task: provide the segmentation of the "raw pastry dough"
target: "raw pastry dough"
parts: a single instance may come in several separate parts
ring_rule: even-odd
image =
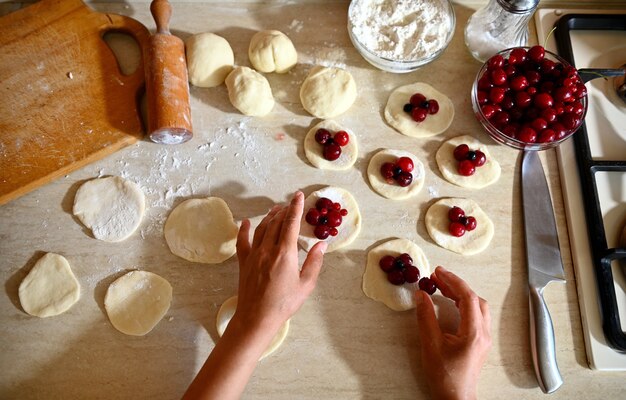
[[[107,242],[117,242],[128,238],[138,227],[142,219],[145,208],[145,196],[137,184],[117,176],[93,179],[84,183],[77,192],[74,200],[73,213],[87,228],[91,229],[94,237]]]
[[[427,230],[432,239],[440,246],[444,248],[463,255],[471,255],[479,253],[487,248],[494,235],[494,226],[492,222],[489,218],[475,202],[469,199],[457,198],[445,198],[437,201],[427,210],[425,217],[425,222]],[[448,210],[454,206],[457,206],[464,210],[466,216],[473,216],[477,222],[477,228],[471,231],[467,231],[463,236],[459,237],[452,236],[449,232],[449,225]]]
[[[172,297],[172,288],[168,281],[156,274],[145,271],[131,271],[114,281],[109,287],[105,296],[104,303],[107,314],[113,326],[122,333],[135,336],[141,336],[150,332],[164,316],[169,309]]]
[[[254,68],[260,72],[269,73],[273,72],[284,73],[290,70],[297,62],[297,52],[291,40],[282,32],[275,30],[264,30],[256,33],[251,40],[248,53],[250,61]]]
[[[418,289],[418,282],[412,283],[406,283],[399,286],[391,284],[387,278],[387,274],[379,267],[379,262],[382,257],[389,255],[396,257],[404,253],[409,254],[413,260],[413,265],[419,269],[420,274],[420,278],[431,276],[431,271],[429,263],[423,251],[414,243],[406,239],[392,239],[370,250],[368,254],[366,268],[363,278],[363,283],[362,288],[365,294],[372,299],[383,303],[390,308],[396,311],[405,311],[416,307],[414,296],[415,291]]]
[[[357,91],[355,82],[351,74],[345,70],[337,68],[319,66],[315,66],[310,72],[301,86],[300,96],[303,107],[311,114],[316,117],[324,119],[335,117],[343,113],[349,109],[356,99],[357,95]]]
[[[330,235],[325,241],[329,244],[325,253],[328,253],[348,245],[353,242],[360,232],[361,224],[361,216],[357,202],[351,194],[344,189],[337,187],[329,186],[312,193],[305,199],[300,234],[298,241],[302,248],[308,252],[316,243],[320,241],[313,233],[314,227],[306,222],[305,217],[309,209],[314,208],[316,201],[320,198],[325,197],[334,202],[338,202],[348,211],[348,215],[343,217],[342,223],[338,228],[338,235],[334,237]]]
[[[180,257],[193,262],[214,264],[223,262],[235,254],[238,229],[231,212],[224,200],[216,197],[210,197],[205,199],[189,199],[177,206],[170,214],[165,224],[164,233],[166,241],[172,253]]]
[[[218,86],[223,83],[227,75],[232,71],[234,63],[234,55],[231,46],[224,38],[209,32],[192,35],[186,42],[186,53],[189,79],[191,84],[195,86],[208,88]]]
[[[476,189],[483,188],[495,182],[500,178],[501,170],[499,163],[490,155],[486,146],[473,137],[468,135],[464,135],[450,139],[442,144],[436,154],[436,160],[439,168],[444,178],[452,183],[462,187]],[[457,167],[458,162],[454,157],[454,149],[461,144],[467,144],[471,150],[480,150],[485,154],[486,158],[485,164],[475,169],[475,173],[470,176],[464,176],[458,173]]]
[[[233,296],[225,301],[220,308],[217,315],[216,324],[217,331],[220,337],[222,336],[226,329],[236,310],[238,296]],[[268,348],[261,356],[259,360],[261,360],[271,354],[281,346],[288,333],[290,325],[290,320],[287,320],[274,337]]]
[[[416,195],[422,189],[425,179],[425,175],[424,166],[414,154],[405,151],[385,149],[380,151],[372,157],[368,166],[367,173],[370,184],[375,191],[384,197],[397,200],[405,199]],[[399,157],[408,157],[412,159],[414,164],[413,177],[412,183],[406,187],[402,187],[397,184],[389,184],[383,178],[380,172],[381,167],[384,163],[389,162],[395,163]]]
[[[66,311],[76,303],[80,296],[80,286],[72,271],[68,262],[63,256],[52,253],[47,253],[37,261],[32,269],[19,286],[19,298],[24,311],[31,315],[43,318],[60,314]]]
[[[349,129],[344,127],[332,120],[324,120],[312,128],[307,134],[304,140],[304,145],[305,155],[312,165],[319,169],[336,170],[345,170],[350,168],[356,162],[358,154],[358,147],[356,135]],[[317,129],[325,128],[333,134],[342,130],[348,133],[349,137],[349,142],[345,146],[341,147],[342,152],[340,157],[336,160],[332,161],[326,160],[323,156],[323,145],[316,142],[315,137]]]
[[[265,116],[271,111],[275,103],[269,83],[264,76],[247,67],[237,67],[228,75],[225,81],[228,90],[229,98],[233,106],[245,115],[254,116]]]
[[[454,108],[453,104],[449,98],[429,85],[424,83],[417,83],[398,87],[392,92],[390,96],[384,112],[386,121],[394,128],[402,134],[413,137],[427,137],[436,135],[445,131],[451,124],[454,117]],[[409,103],[411,96],[416,93],[421,93],[428,99],[436,99],[439,105],[439,109],[438,114],[428,115],[424,121],[418,123],[413,120],[410,114],[403,110],[404,105]]]

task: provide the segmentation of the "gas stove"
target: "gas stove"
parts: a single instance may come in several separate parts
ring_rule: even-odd
[[[584,127],[575,135],[584,135],[568,140],[559,146],[557,153],[565,205],[588,363],[591,368],[602,370],[626,370],[626,255],[626,136],[626,105],[616,93],[614,79],[597,79],[587,83],[589,105]],[[542,41],[559,21],[559,46],[552,36],[545,47],[571,60],[577,68],[618,68],[626,63],[626,30],[607,29],[609,20],[623,21],[626,17],[625,11],[539,9],[535,15],[538,38]],[[604,21],[589,14],[614,14]]]

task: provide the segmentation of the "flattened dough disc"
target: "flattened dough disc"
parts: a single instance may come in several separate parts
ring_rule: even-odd
[[[436,160],[441,173],[445,179],[452,183],[465,188],[480,189],[495,183],[499,178],[501,174],[501,168],[499,164],[489,152],[487,146],[482,143],[473,137],[468,135],[464,135],[449,139],[441,145],[436,154]],[[467,144],[472,151],[480,150],[485,154],[486,158],[485,164],[475,169],[475,173],[470,176],[464,176],[459,173],[457,168],[458,162],[454,157],[454,149],[461,144]]]
[[[304,140],[304,149],[306,157],[314,167],[327,170],[346,170],[353,166],[357,159],[358,155],[358,147],[356,135],[349,129],[332,120],[324,120],[309,130]],[[344,131],[348,133],[349,137],[349,141],[345,146],[341,147],[342,153],[338,159],[331,161],[325,159],[323,155],[323,145],[319,144],[315,139],[316,131],[322,128],[329,130],[333,136],[338,131]]]
[[[417,195],[423,186],[425,179],[425,172],[422,162],[413,154],[406,151],[396,150],[384,149],[374,155],[370,161],[367,171],[368,179],[373,189],[382,196],[390,199],[399,200],[405,199]],[[407,157],[411,158],[414,164],[413,177],[412,183],[406,187],[402,187],[395,183],[391,184],[386,182],[382,176],[380,171],[383,164],[387,162],[395,163],[401,157]]]

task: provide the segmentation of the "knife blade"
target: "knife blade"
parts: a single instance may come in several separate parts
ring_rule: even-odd
[[[535,372],[539,385],[544,393],[551,393],[557,390],[563,383],[557,363],[556,356],[554,331],[551,318],[542,293],[549,282],[556,281],[565,282],[563,265],[561,258],[554,214],[550,195],[545,175],[537,152],[531,151],[525,151],[523,156],[522,165],[522,198],[525,232],[527,261],[529,281],[529,303],[531,350]]]

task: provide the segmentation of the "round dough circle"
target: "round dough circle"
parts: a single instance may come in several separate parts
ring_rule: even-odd
[[[375,191],[384,197],[391,199],[398,200],[405,199],[417,195],[423,186],[425,179],[425,172],[423,164],[414,154],[400,150],[396,150],[384,149],[374,155],[368,164],[367,174],[370,184]],[[406,187],[402,187],[395,183],[391,184],[387,183],[383,178],[380,172],[382,165],[387,162],[395,163],[399,157],[408,157],[412,159],[414,164],[413,177],[412,183]]]
[[[425,222],[427,230],[432,239],[440,246],[451,251],[464,255],[471,255],[479,253],[487,248],[494,235],[494,226],[491,220],[473,200],[461,198],[445,198],[439,200],[429,207],[425,216]],[[467,231],[463,236],[459,237],[452,236],[449,232],[449,225],[448,212],[453,206],[457,206],[464,210],[466,216],[473,216],[477,222],[477,227],[472,231]]]
[[[324,120],[313,127],[306,135],[304,141],[304,148],[306,157],[315,168],[330,170],[346,170],[353,166],[357,159],[358,155],[358,145],[356,136],[350,129],[346,128],[332,120]],[[315,137],[317,130],[322,128],[327,129],[333,134],[342,130],[348,133],[349,137],[349,143],[345,146],[341,147],[342,152],[339,158],[333,161],[326,160],[323,156],[323,145],[316,142]]]
[[[129,237],[138,227],[142,219],[145,208],[145,196],[137,184],[117,176],[98,178],[85,182],[78,190],[74,199],[73,214],[88,228],[92,230],[93,236],[97,239],[109,242],[119,242]]]
[[[216,325],[217,331],[220,337],[222,336],[226,329],[236,310],[238,296],[233,296],[225,301],[219,309],[216,320]],[[290,320],[287,320],[281,327],[272,340],[269,346],[261,356],[259,360],[261,360],[270,355],[280,347],[285,339],[288,333],[290,325]]]
[[[420,274],[420,278],[431,276],[431,271],[429,263],[422,249],[414,243],[406,239],[392,239],[370,250],[367,257],[367,264],[363,279],[362,289],[365,294],[372,299],[383,303],[390,308],[396,311],[405,311],[416,307],[414,295],[416,290],[419,289],[418,282],[412,283],[406,283],[400,286],[391,284],[387,278],[387,274],[379,267],[379,262],[382,257],[389,255],[396,257],[404,253],[408,253],[413,260],[413,264],[419,269]]]
[[[291,40],[282,32],[275,30],[265,30],[256,33],[251,40],[248,53],[250,61],[254,68],[260,72],[269,73],[273,72],[284,73],[288,71],[296,65],[298,56],[295,48]]]
[[[501,174],[501,168],[499,164],[490,154],[486,145],[483,144],[473,137],[468,135],[463,135],[445,141],[438,150],[436,154],[436,160],[440,171],[445,179],[452,183],[462,187],[476,189],[483,188],[496,182],[499,178]],[[480,150],[486,155],[486,163],[480,167],[476,167],[475,173],[470,176],[463,176],[457,172],[458,161],[454,157],[454,149],[461,144],[467,144],[471,150]]]
[[[348,215],[343,217],[342,224],[337,228],[339,232],[337,236],[329,236],[325,241],[329,244],[325,253],[329,253],[352,243],[359,233],[361,228],[361,216],[357,202],[351,194],[344,189],[337,187],[329,186],[312,193],[304,200],[304,210],[301,222],[301,226],[300,235],[298,241],[302,248],[308,252],[314,245],[320,241],[313,233],[314,227],[306,222],[305,217],[309,209],[315,208],[315,204],[319,198],[325,197],[334,202],[338,202],[348,211]]]
[[[20,284],[18,293],[21,305],[28,314],[39,317],[46,317],[58,315],[66,311],[76,303],[80,296],[80,285],[73,273],[68,262],[63,256],[52,253],[47,253],[37,261],[33,268]]]
[[[275,103],[269,83],[265,77],[257,72],[247,67],[239,67],[234,69],[227,77],[225,81],[228,91],[229,98],[233,106],[239,110],[242,114],[252,116],[265,116],[271,111]]]
[[[166,241],[172,253],[191,262],[215,264],[223,262],[234,255],[236,251],[236,241],[238,228],[233,219],[232,213],[224,200],[216,197],[210,197],[205,199],[189,199],[178,205],[170,214],[165,224],[164,233]]]
[[[168,281],[156,274],[145,271],[131,271],[117,279],[108,287],[104,301],[105,309],[112,325],[122,333],[135,336],[142,336],[150,332],[164,316],[169,309],[172,298],[172,288]]]
[[[300,96],[303,107],[313,116],[324,119],[335,117],[343,113],[349,109],[356,99],[357,95],[356,84],[351,74],[345,70],[337,68],[319,66],[315,66],[311,70],[301,86]]]
[[[445,131],[451,124],[455,113],[453,104],[447,96],[425,83],[415,83],[396,88],[391,94],[389,98],[384,113],[387,123],[404,135],[414,137],[427,137],[436,135]],[[414,121],[409,113],[406,113],[403,109],[404,105],[408,103],[411,96],[416,93],[421,93],[428,99],[435,99],[439,104],[439,110],[437,114],[427,116],[425,120],[419,123]]]
[[[232,71],[234,63],[234,55],[231,47],[228,42],[224,38],[209,32],[192,35],[186,42],[186,51],[189,81],[194,86],[207,88],[219,86],[223,83],[227,75]]]

